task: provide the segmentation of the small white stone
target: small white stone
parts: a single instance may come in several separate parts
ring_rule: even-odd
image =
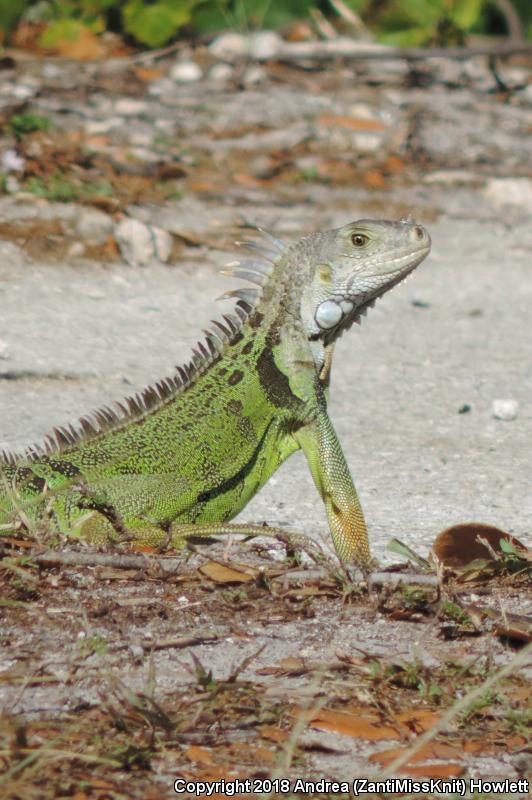
[[[12,266],[16,265],[19,266],[26,258],[25,254],[21,247],[20,247],[14,243],[7,240],[0,240],[0,261],[4,263],[8,263]]]
[[[106,295],[105,291],[101,290],[102,289],[93,288],[86,293],[86,297],[92,300],[100,301],[105,299]]]
[[[22,84],[17,85],[13,85],[11,88],[10,93],[12,97],[22,100],[25,100],[30,98],[36,94],[37,89],[38,88]]]
[[[249,52],[249,41],[247,37],[235,32],[227,32],[216,38],[210,45],[208,49],[214,57],[231,62],[237,61],[247,56]]]
[[[492,413],[495,418],[500,420],[507,421],[513,420],[517,417],[519,405],[517,400],[513,399],[495,399],[492,404]]]
[[[148,94],[155,97],[162,97],[175,95],[176,88],[174,82],[168,78],[164,77],[149,84],[147,91]]]
[[[54,79],[60,77],[62,69],[59,65],[52,63],[44,63],[42,66],[42,72],[43,76],[49,79]]]
[[[171,68],[169,72],[169,77],[174,81],[180,83],[188,83],[197,81],[202,78],[202,69],[193,61],[176,62]]]
[[[132,266],[143,266],[148,264],[154,260],[154,248],[152,236],[149,227],[138,220],[128,218],[121,221],[116,225],[114,234],[121,253],[125,261]]]
[[[89,135],[99,135],[106,134],[115,128],[120,126],[123,124],[123,120],[119,117],[114,116],[104,120],[87,121],[84,126],[85,128],[85,132]]]
[[[132,266],[144,266],[157,261],[165,262],[169,259],[174,241],[168,232],[154,226],[148,225],[138,220],[127,218],[119,222],[115,227],[115,237],[124,260]]]
[[[137,661],[141,660],[144,656],[144,649],[140,644],[136,643],[129,643],[129,649],[133,658]]]
[[[274,58],[279,52],[283,45],[283,39],[276,33],[272,31],[262,31],[251,35],[249,41],[249,48],[251,57],[262,61]]]
[[[10,194],[14,194],[18,192],[20,188],[19,180],[13,175],[9,175],[5,177],[4,186],[6,193]]]
[[[98,245],[106,242],[113,233],[114,223],[111,217],[98,209],[88,208],[81,211],[75,225],[75,230],[80,239],[90,244]]]
[[[143,147],[132,147],[129,152],[129,156],[134,160],[140,161],[146,163],[158,163],[160,160],[160,155],[149,148]]]
[[[2,154],[1,163],[1,167],[4,172],[20,172],[24,171],[26,162],[23,156],[19,155],[15,149],[9,148]]]
[[[519,178],[491,178],[488,182],[485,191],[486,195],[493,205],[500,208],[506,205],[512,205],[520,207],[523,211],[532,210],[532,180],[524,177]]]
[[[170,257],[173,247],[173,236],[163,229],[152,226],[149,226],[151,230],[154,242],[154,252],[157,260],[163,263],[167,263]]]
[[[153,135],[151,131],[131,131],[129,134],[129,140],[130,144],[134,147],[145,148],[151,148],[153,141]]]
[[[349,106],[349,115],[354,118],[368,120],[373,121],[378,123],[382,121],[380,117],[371,107],[364,103],[357,102]]]
[[[440,170],[428,174],[423,178],[423,182],[429,184],[434,184],[453,185],[482,183],[484,179],[482,175],[476,173],[459,170]]]
[[[77,258],[83,256],[85,252],[85,245],[81,242],[77,241],[72,243],[68,249],[67,254],[69,258]]]
[[[246,86],[250,86],[257,85],[263,82],[266,78],[267,74],[263,68],[259,66],[250,66],[245,72],[243,76],[242,83]]]
[[[357,151],[367,153],[375,152],[382,148],[382,141],[383,137],[381,135],[370,133],[357,133],[352,136],[352,147],[356,149]]]
[[[154,121],[154,128],[158,131],[168,135],[174,135],[176,131],[176,127],[173,120],[165,119],[159,119]]]
[[[214,65],[208,74],[209,79],[213,81],[223,83],[229,81],[233,76],[233,68],[229,64],[223,63],[219,63]]]
[[[137,116],[146,114],[148,111],[148,106],[144,101],[125,97],[117,100],[114,107],[115,113],[125,116]]]

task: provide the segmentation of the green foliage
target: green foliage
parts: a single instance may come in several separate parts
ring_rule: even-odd
[[[26,187],[28,191],[41,198],[53,201],[64,202],[70,202],[78,199],[78,192],[74,186],[58,175],[54,175],[47,181],[34,177],[29,179]]]
[[[75,19],[65,18],[56,21],[46,28],[40,38],[40,43],[44,48],[49,49],[53,48],[59,41],[74,41],[78,40],[84,27],[83,23]]]
[[[258,29],[273,29],[278,28],[295,19],[303,19],[308,17],[310,10],[318,4],[316,0],[292,0],[288,3],[284,0],[195,0],[191,18],[193,27],[204,33],[212,33],[228,28],[243,30]]]
[[[15,136],[18,140],[22,139],[24,135],[40,130],[45,131],[50,128],[50,122],[46,117],[30,112],[24,112],[26,113],[16,114],[11,117],[8,124],[8,128],[11,134]]]
[[[112,196],[113,190],[109,183],[103,181],[96,183],[87,183],[75,182],[69,178],[58,173],[46,178],[33,177],[29,179],[25,188],[30,192],[41,198],[51,201],[62,202],[70,202],[88,200],[94,197],[101,196]]]
[[[528,0],[513,0],[513,4],[522,22],[525,35],[530,40],[532,40],[532,3]]]
[[[50,22],[52,26],[67,21],[77,21],[80,25],[88,27],[97,32],[105,30],[108,20],[108,14],[118,5],[117,0],[39,0],[36,2],[26,1],[23,16],[24,20],[30,23]],[[67,31],[67,38],[70,38]]]
[[[147,2],[147,0],[129,0],[123,8],[122,15],[125,31],[133,36],[136,40],[153,48],[166,44],[181,28],[190,21],[190,13],[192,5],[191,0],[160,0],[156,2]]]
[[[108,644],[105,638],[98,635],[94,635],[87,638],[83,638],[79,640],[79,653],[82,658],[86,658],[93,655],[102,656],[107,654],[108,650]]]
[[[484,8],[490,0],[409,0],[408,4],[400,0],[351,0],[350,4],[362,17],[368,26],[374,30],[381,41],[398,46],[423,46],[430,45],[443,46],[462,45],[465,41],[465,35],[478,21]]]
[[[482,716],[484,711],[497,704],[500,702],[500,697],[495,689],[490,689],[471,703],[461,715],[460,723],[463,725],[470,723],[475,719]]]
[[[471,622],[470,618],[462,608],[449,600],[443,600],[440,605],[440,618],[450,620],[462,624],[466,624]]]
[[[528,708],[523,709],[508,709],[506,713],[509,728],[514,732],[530,740],[532,725],[532,710]]]
[[[51,28],[45,34],[45,44],[50,47],[62,38],[74,40],[84,26],[95,32],[112,30],[129,35],[138,42],[149,47],[160,47],[175,37],[182,29],[207,34],[230,28],[241,30],[278,28],[295,19],[306,19],[315,7],[334,18],[332,6],[325,0],[0,0],[0,30],[7,39],[20,19],[31,23],[48,22]],[[481,33],[506,33],[506,20],[494,0],[374,0],[345,0],[381,41],[400,46],[452,45],[463,44],[469,31]],[[532,39],[532,3],[528,0],[512,0],[526,35]]]
[[[10,34],[28,5],[27,0],[0,0],[0,30],[5,36]]]

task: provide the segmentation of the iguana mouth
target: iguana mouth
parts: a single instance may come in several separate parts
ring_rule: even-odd
[[[408,268],[399,269],[394,277],[376,290],[367,294],[361,303],[357,303],[356,297],[352,299],[357,314],[362,314],[366,311],[368,307],[373,307],[376,300],[407,279],[416,267],[423,261],[430,249],[431,248],[424,248],[423,251],[419,252],[418,257],[413,261],[409,262]]]

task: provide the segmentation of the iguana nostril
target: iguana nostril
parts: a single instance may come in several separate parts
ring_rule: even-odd
[[[416,225],[413,229],[413,236],[416,240],[420,241],[424,239],[425,233],[424,229],[422,226]]]

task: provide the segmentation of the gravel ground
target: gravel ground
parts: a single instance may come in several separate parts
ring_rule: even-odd
[[[380,64],[309,71],[265,64],[254,78],[228,64],[223,82],[209,78],[181,85],[163,73],[140,85],[138,77],[33,61],[2,82],[0,104],[29,103],[56,126],[20,144],[4,136],[1,144],[25,160],[26,175],[13,171],[8,193],[0,197],[0,448],[18,448],[41,438],[52,425],[73,421],[99,404],[118,399],[167,374],[187,356],[204,326],[223,309],[214,299],[231,286],[216,270],[234,257],[233,240],[247,237],[242,228],[250,221],[289,239],[364,217],[397,218],[410,213],[429,228],[434,250],[410,280],[380,301],[361,326],[345,335],[335,351],[330,409],[365,509],[375,556],[382,562],[391,560],[385,544],[394,535],[425,555],[439,530],[467,520],[496,524],[532,546],[532,324],[532,225],[532,96],[528,63],[505,68],[504,79],[521,89],[496,94],[491,73],[480,59],[460,65],[443,60],[411,75],[403,65]],[[103,694],[124,687],[124,709],[135,691],[143,698],[153,685],[162,704],[175,695],[186,704],[195,682],[191,661],[165,645],[152,651],[150,643],[208,628],[219,636],[216,644],[200,643],[194,651],[219,681],[227,678],[232,668],[265,647],[241,672],[260,696],[294,703],[319,693],[316,678],[257,677],[255,669],[288,658],[331,659],[344,655],[423,664],[426,686],[432,670],[451,659],[499,665],[507,662],[511,651],[491,634],[443,641],[434,608],[421,627],[405,616],[385,616],[373,596],[346,606],[317,583],[315,604],[308,613],[301,598],[313,592],[312,575],[288,602],[283,576],[272,593],[259,584],[243,589],[171,580],[70,568],[40,572],[39,588],[3,616],[2,705],[7,714],[54,720],[95,708]],[[302,455],[295,454],[239,517],[301,531],[329,543],[325,516]],[[315,773],[349,778],[368,774],[368,746],[323,731],[304,735],[318,745],[306,761]],[[31,170],[45,183],[57,164],[67,176],[87,169],[88,182],[111,176],[116,195],[84,203],[36,197],[27,181]],[[166,255],[144,267],[124,263],[118,229],[125,216],[162,229]],[[520,776],[530,767],[520,739],[511,746],[499,741],[495,750],[467,756],[467,771],[472,775]],[[371,679],[365,689],[348,672],[340,690],[335,671],[326,696],[334,703],[349,689],[351,701],[377,703]],[[168,787],[177,767],[162,754],[150,773],[135,773],[131,796],[145,796],[142,780]],[[492,602],[527,614],[527,592],[507,587]],[[178,175],[171,197],[161,200],[161,173]],[[495,418],[494,401],[512,401],[513,419]],[[88,168],[77,162],[79,140],[96,153]],[[213,747],[212,723],[198,730]],[[49,771],[46,797],[56,796]],[[251,558],[237,548],[231,558]]]

